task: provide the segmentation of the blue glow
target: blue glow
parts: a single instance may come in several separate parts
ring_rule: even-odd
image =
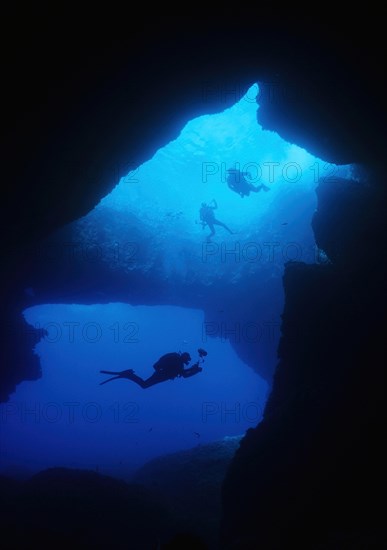
[[[33,326],[45,328],[49,335],[37,345],[36,350],[41,359],[43,377],[37,381],[26,381],[20,384],[10,402],[0,406],[2,421],[2,442],[1,465],[2,469],[16,466],[33,471],[58,466],[92,469],[114,476],[128,477],[134,469],[155,456],[193,447],[229,436],[239,435],[260,421],[269,385],[238,358],[230,343],[219,338],[203,341],[202,329],[204,319],[202,311],[170,306],[132,306],[125,304],[110,304],[105,306],[57,305],[34,306],[25,311],[26,320]],[[144,390],[127,380],[114,381],[105,385],[98,385],[109,377],[98,372],[102,369],[119,371],[132,368],[145,379],[153,373],[152,364],[167,351],[189,351],[193,364],[197,359],[198,342],[205,346],[208,354],[200,374],[191,378],[168,381]]]
[[[256,373],[264,361],[275,363],[279,332],[268,342],[246,338],[243,346],[250,360],[248,365],[238,357],[229,339],[216,335],[203,341],[204,314],[200,306],[189,309],[172,305],[134,306],[129,283],[127,303],[88,306],[55,304],[36,306],[23,312],[29,324],[46,328],[50,334],[37,345],[36,352],[40,357],[43,375],[41,380],[21,383],[8,403],[2,406],[1,467],[20,466],[35,471],[48,466],[98,467],[100,472],[121,476],[155,456],[242,433],[260,421],[270,386]],[[316,262],[314,240],[310,223],[316,204],[315,190],[319,177],[348,175],[352,167],[331,165],[258,125],[256,96],[260,88],[255,83],[238,103],[219,114],[202,116],[187,123],[177,138],[155,153],[151,159],[122,178],[113,190],[86,216],[73,224],[78,240],[86,243],[97,242],[103,252],[101,259],[109,269],[155,277],[166,283],[186,288],[189,294],[194,283],[200,288],[210,288],[224,322],[244,324],[274,322],[279,326],[282,309],[282,278],[284,262],[291,260]],[[100,386],[100,369],[121,370],[133,368],[144,378],[151,374],[153,364],[163,353],[188,350],[195,361],[197,348],[203,345],[209,351],[203,372],[190,379],[180,379],[143,390],[126,380]],[[252,185],[266,184],[270,189],[241,197],[227,186],[227,171],[235,166],[249,173]],[[200,204],[217,200],[216,216],[233,230],[232,235],[219,226],[211,243],[207,243],[208,228],[203,229],[199,221]],[[251,304],[245,304],[244,318],[235,318],[235,311],[229,311],[229,296],[220,294],[219,281],[227,288],[250,289]],[[255,303],[253,296],[260,296],[263,302]],[[187,302],[196,303],[194,294]]]
[[[260,217],[271,208],[278,195],[293,186],[310,189],[315,187],[318,177],[347,172],[347,168],[329,164],[315,157],[300,147],[288,143],[273,132],[263,130],[257,123],[257,106],[255,99],[259,87],[255,84],[236,105],[216,115],[205,115],[188,122],[177,139],[156,152],[153,158],[122,178],[114,190],[100,202],[100,206],[108,206],[118,211],[138,213],[148,212],[145,222],[152,226],[152,220],[162,220],[167,213],[183,211],[183,219],[192,239],[201,239],[203,233],[191,223],[197,216],[198,206],[203,201],[209,201],[215,196],[219,203],[222,215],[240,231],[249,231],[249,223]],[[251,180],[254,185],[265,183],[271,187],[272,194],[252,194],[248,200],[236,201],[235,193],[228,188],[226,182],[227,170],[235,165],[251,173]]]
[[[220,114],[201,116],[187,123],[177,138],[155,153],[152,159],[128,173],[85,219],[79,222],[81,232],[86,240],[92,240],[92,235],[98,235],[98,242],[115,238],[121,242],[137,240],[142,245],[128,269],[151,269],[161,256],[164,275],[179,274],[184,281],[195,279],[210,283],[222,279],[234,280],[247,271],[252,274],[257,272],[257,261],[240,262],[239,273],[235,264],[220,261],[222,249],[244,251],[252,241],[263,252],[259,262],[269,261],[269,251],[264,249],[264,243],[279,243],[283,246],[295,241],[302,249],[302,254],[284,255],[284,260],[293,259],[309,262],[313,261],[314,240],[310,223],[316,204],[315,188],[320,177],[347,176],[351,166],[335,166],[315,157],[302,148],[286,142],[274,132],[265,130],[257,124],[257,104],[255,99],[260,88],[255,83],[240,101]],[[235,234],[231,235],[218,226],[213,247],[204,245],[209,230],[200,225],[199,210],[202,202],[209,203],[213,198],[218,202],[216,217],[227,225]],[[250,173],[250,181],[255,186],[266,184],[271,191],[254,193],[242,198],[227,186],[227,170],[235,166]]]

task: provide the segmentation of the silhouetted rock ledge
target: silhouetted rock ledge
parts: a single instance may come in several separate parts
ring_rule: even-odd
[[[339,548],[381,548],[386,546],[385,521],[378,502],[385,497],[380,481],[385,478],[385,337],[386,317],[385,284],[387,269],[385,258],[385,215],[386,195],[372,179],[362,186],[353,181],[326,179],[317,187],[318,205],[313,222],[317,243],[330,260],[322,265],[310,265],[300,262],[286,263],[283,279],[285,298],[278,355],[279,359],[270,396],[265,409],[263,421],[255,428],[248,430],[227,472],[222,488],[223,500],[221,534],[222,548],[259,548],[263,550],[290,548],[324,549]]]
[[[53,468],[40,472],[22,483],[2,477],[0,483],[2,496],[0,513],[2,534],[8,541],[8,547],[20,547],[31,548],[37,546],[45,548],[70,544],[86,548],[98,546],[119,548],[154,549],[160,537],[168,535],[166,529],[171,521],[162,503],[158,501],[150,491],[139,485],[133,485],[92,471],[76,470],[65,468]]]
[[[37,544],[42,548],[60,544],[72,544],[85,548],[98,546],[150,550],[158,548],[174,548],[180,539],[183,548],[217,549],[221,509],[221,485],[227,468],[241,440],[241,436],[227,438],[218,442],[156,458],[137,471],[129,482],[103,475],[93,471],[64,468],[52,468],[42,471],[23,481],[0,475],[0,526],[3,537],[8,539],[9,547],[32,547]]]
[[[163,496],[180,527],[188,531],[197,533],[213,547],[217,549],[217,543],[221,510],[221,486],[228,467],[240,443],[242,436],[233,436],[210,444],[200,445],[191,449],[156,458],[145,465],[135,473],[133,480],[152,488]]]

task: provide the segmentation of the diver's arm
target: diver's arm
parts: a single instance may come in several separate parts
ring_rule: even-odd
[[[218,206],[216,200],[214,199],[212,199],[212,202],[214,206],[212,207],[215,209],[217,209]]]
[[[182,374],[181,372],[182,377],[187,378],[192,376],[202,371],[203,370],[202,367],[200,367],[198,363],[196,363],[191,367],[182,371]]]

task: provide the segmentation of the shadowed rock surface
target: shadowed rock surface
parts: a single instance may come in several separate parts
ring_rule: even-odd
[[[221,486],[225,473],[240,442],[241,437],[232,437],[207,445],[199,445],[189,450],[159,457],[146,464],[134,474],[129,481],[119,480],[93,471],[64,468],[50,468],[23,480],[4,476],[0,477],[0,522],[3,538],[7,537],[14,547],[32,547],[38,545],[43,548],[63,543],[90,548],[97,546],[145,550],[156,549],[158,543],[163,548],[174,548],[173,544],[182,544],[181,548],[190,548],[189,544],[197,544],[193,548],[217,549],[221,508]]]
[[[385,295],[386,265],[383,244],[385,240],[385,198],[376,185],[362,188],[350,181],[325,181],[317,190],[319,201],[313,224],[318,246],[326,251],[331,261],[325,265],[287,264],[284,275],[285,303],[277,369],[272,392],[266,407],[263,422],[256,428],[248,431],[226,477],[223,489],[222,541],[226,548],[270,548],[281,548],[296,545],[309,548],[379,548],[385,538],[384,520],[378,503],[383,495],[381,484],[385,472],[384,425],[384,383],[386,308]],[[363,211],[371,202],[374,209]]]
[[[377,31],[377,22],[365,16],[309,18],[292,10],[281,18],[276,12],[261,10],[248,16],[223,14],[216,17],[138,17],[128,33],[127,25],[121,28],[115,14],[104,14],[100,30],[80,18],[67,20],[63,15],[63,28],[43,26],[37,11],[30,15],[30,24],[24,28],[11,8],[7,14],[8,35],[3,35],[5,55],[3,69],[4,112],[2,146],[4,157],[2,176],[7,187],[2,202],[1,227],[3,256],[1,294],[2,310],[0,322],[3,336],[0,401],[6,400],[19,381],[39,376],[29,330],[24,330],[19,319],[22,309],[40,302],[39,298],[24,294],[43,261],[29,250],[55,231],[85,215],[112,189],[120,177],[152,156],[157,149],[177,136],[185,122],[199,115],[222,111],[240,99],[253,82],[261,82],[258,119],[263,128],[275,131],[287,140],[330,162],[366,164],[379,172],[384,163],[385,123],[382,33]],[[24,360],[13,359],[15,349],[20,350]],[[374,178],[375,185],[383,185],[383,178]],[[42,286],[51,282],[47,272]],[[45,54],[48,47],[55,62]]]
[[[38,546],[46,548],[63,544],[71,544],[77,547],[105,547],[149,549],[155,547],[162,537],[170,537],[171,516],[160,500],[150,491],[139,485],[131,484],[90,471],[61,468],[52,468],[41,472],[23,482],[14,482],[6,478],[1,479],[2,490],[5,490],[1,510],[2,535],[15,547],[29,547]]]
[[[171,454],[152,460],[139,470],[133,477],[133,481],[144,485],[162,495],[173,515],[180,531],[194,533],[199,536],[208,544],[209,548],[218,548],[219,529],[221,514],[221,487],[225,474],[240,443],[241,437],[235,436],[211,444],[201,445],[189,450]]]
[[[383,497],[380,488],[385,472],[383,406],[385,315],[385,162],[386,126],[383,18],[370,14],[304,17],[294,10],[288,17],[261,13],[211,17],[146,17],[120,30],[116,14],[99,28],[77,18],[77,24],[63,18],[61,27],[39,25],[39,13],[23,15],[29,27],[23,28],[19,15],[5,17],[3,80],[4,106],[2,149],[4,156],[1,173],[7,189],[2,201],[1,370],[0,401],[6,401],[18,382],[40,376],[38,365],[31,351],[38,335],[26,334],[20,316],[23,309],[37,302],[25,293],[37,263],[25,251],[56,230],[86,214],[131,166],[138,166],[158,148],[176,136],[184,120],[231,106],[255,80],[265,82],[258,115],[259,123],[329,162],[364,164],[364,187],[352,182],[325,183],[318,188],[319,208],[313,223],[317,242],[332,262],[322,266],[288,265],[284,275],[285,302],[278,366],[264,421],[246,435],[224,483],[222,541],[226,548],[336,548],[379,547],[385,534],[379,504]],[[112,509],[127,498],[114,484]],[[34,499],[26,507],[46,511],[45,504]],[[84,520],[90,526],[101,511]],[[12,533],[19,531],[18,522],[9,524]],[[36,538],[57,536],[38,531]],[[60,529],[60,519],[53,517],[52,524]],[[36,497],[36,488],[31,481],[30,492]],[[96,522],[99,530],[105,535],[103,524]]]

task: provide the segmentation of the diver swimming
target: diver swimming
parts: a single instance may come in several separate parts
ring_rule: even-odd
[[[235,192],[242,198],[249,195],[252,192],[256,193],[262,190],[266,192],[270,190],[270,188],[264,184],[256,187],[244,176],[251,178],[251,174],[249,172],[241,171],[235,168],[227,169],[228,174],[227,177],[227,184],[229,188]]]
[[[198,348],[199,358],[195,364],[188,368],[185,368],[191,360],[191,355],[187,352],[173,352],[163,355],[153,366],[155,371],[150,377],[145,380],[136,374],[133,369],[124,370],[120,372],[101,370],[100,373],[114,375],[99,384],[102,385],[113,380],[122,379],[128,379],[138,384],[141,388],[145,389],[154,385],[168,380],[172,380],[178,377],[187,378],[199,373],[204,369],[200,366],[204,361],[204,357],[208,355],[204,349]]]
[[[203,230],[207,224],[211,232],[207,238],[207,242],[210,242],[212,237],[215,235],[215,230],[214,225],[220,226],[226,229],[231,235],[235,233],[224,223],[218,220],[215,216],[214,212],[218,207],[216,200],[212,198],[212,201],[208,204],[203,202],[199,211],[200,217],[200,222]]]

